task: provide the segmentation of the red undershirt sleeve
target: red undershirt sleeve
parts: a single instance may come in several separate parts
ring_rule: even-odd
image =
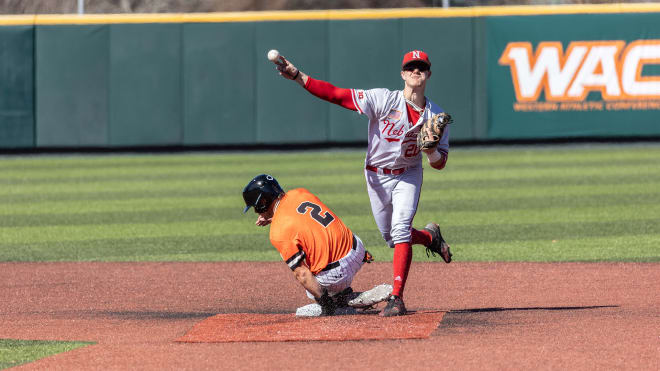
[[[350,110],[357,111],[357,108],[354,103],[352,97],[351,89],[339,88],[325,81],[314,79],[308,76],[308,78],[305,89],[315,96],[327,101],[334,103]]]

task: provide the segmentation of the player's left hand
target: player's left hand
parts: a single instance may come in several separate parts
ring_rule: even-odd
[[[255,224],[258,226],[264,226],[269,225],[272,221],[272,217],[268,218],[264,217],[263,215],[259,215],[257,220]]]

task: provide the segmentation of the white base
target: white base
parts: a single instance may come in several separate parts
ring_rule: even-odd
[[[321,307],[318,303],[313,303],[297,308],[296,312],[296,316],[307,317],[316,317],[321,315]],[[334,315],[353,315],[359,313],[355,308],[347,307],[343,307],[341,308],[337,308]]]

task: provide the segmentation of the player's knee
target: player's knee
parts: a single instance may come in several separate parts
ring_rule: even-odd
[[[393,243],[389,246],[393,247],[395,244],[400,243],[410,242],[411,240],[411,236],[410,229],[411,228],[408,227],[404,228],[397,228],[393,229],[391,241]]]

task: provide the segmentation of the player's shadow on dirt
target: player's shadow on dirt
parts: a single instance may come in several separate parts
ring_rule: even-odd
[[[583,310],[588,309],[611,308],[615,308],[620,307],[617,305],[598,305],[594,306],[570,306],[548,307],[530,307],[508,308],[497,307],[487,308],[462,309],[456,310],[452,310],[448,313],[471,313],[490,312],[513,311],[520,311],[543,310]]]
[[[200,318],[206,318],[215,315],[215,313],[203,312],[175,312],[153,311],[103,311],[98,313],[98,315],[104,317],[111,317],[132,320],[152,320],[156,319],[171,320],[181,319]]]
[[[460,333],[468,333],[483,334],[501,331],[506,331],[513,326],[539,326],[548,322],[556,322],[562,320],[559,318],[570,319],[583,316],[599,315],[587,311],[608,308],[618,308],[620,305],[594,305],[592,306],[566,306],[544,307],[499,307],[450,310],[443,318],[440,324],[434,333],[434,336],[448,335]]]

